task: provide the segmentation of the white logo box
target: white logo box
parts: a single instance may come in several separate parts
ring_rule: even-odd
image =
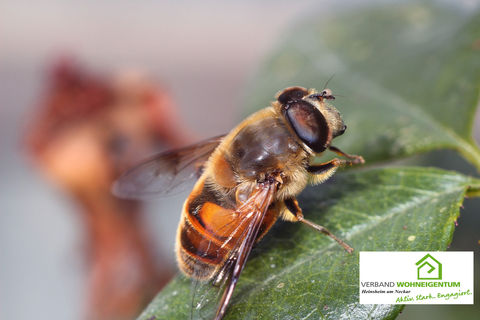
[[[473,252],[438,252],[434,251],[422,252],[418,251],[412,252],[370,252],[362,251],[360,255],[359,295],[361,304],[473,304],[474,298],[474,259]]]

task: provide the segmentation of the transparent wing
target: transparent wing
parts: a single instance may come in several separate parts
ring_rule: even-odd
[[[266,182],[258,185],[258,188],[254,190],[245,203],[236,210],[239,218],[235,225],[229,224],[222,227],[232,235],[225,242],[225,244],[230,243],[231,248],[230,253],[224,264],[209,284],[210,286],[213,284],[215,288],[207,289],[205,283],[201,284],[197,280],[193,289],[195,295],[199,295],[198,300],[192,298],[192,319],[202,318],[219,320],[223,318],[230,300],[239,278],[257,238],[268,209],[273,200],[274,194],[276,190],[276,182]],[[208,246],[208,242],[203,245]]]
[[[259,233],[263,221],[269,206],[272,202],[274,193],[276,189],[276,183],[266,182],[260,186],[238,211],[240,216],[244,214],[251,217],[249,222],[238,241],[232,251],[232,257],[227,261],[232,261],[231,274],[226,281],[226,285],[215,316],[215,320],[221,320],[226,312],[227,307],[242,271]]]
[[[171,195],[183,190],[188,186],[187,182],[191,182],[200,175],[203,166],[205,162],[220,143],[225,135],[221,135],[184,148],[167,151],[154,156],[129,170],[120,177],[114,184],[112,190],[113,194],[120,198],[133,199],[141,199],[150,198],[154,196]]]

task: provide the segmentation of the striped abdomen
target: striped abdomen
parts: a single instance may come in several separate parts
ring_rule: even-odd
[[[219,197],[218,191],[212,191],[204,182],[203,176],[197,183],[193,191],[187,199],[184,205],[177,236],[177,257],[181,270],[189,276],[200,279],[210,279],[222,267],[232,250],[243,238],[248,224],[251,220],[245,214],[239,215],[236,211],[235,200],[224,197]],[[258,238],[259,239],[267,232],[277,219],[278,211],[274,202],[269,208],[263,221]]]

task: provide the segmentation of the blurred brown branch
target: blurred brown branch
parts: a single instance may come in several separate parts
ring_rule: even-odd
[[[189,135],[181,124],[170,96],[140,74],[132,73],[110,80],[87,73],[72,60],[63,58],[54,65],[48,79],[48,88],[26,133],[26,143],[33,158],[41,171],[70,194],[79,206],[88,241],[89,275],[88,319],[131,319],[171,277],[173,271],[171,265],[156,265],[147,236],[141,225],[142,217],[141,203],[117,199],[110,194],[111,184],[120,173],[139,159],[163,147],[178,147],[189,142]]]

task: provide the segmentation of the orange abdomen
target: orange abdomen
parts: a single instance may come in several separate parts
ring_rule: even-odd
[[[248,225],[251,220],[246,214],[241,215],[237,213],[235,200],[228,197],[218,197],[218,191],[214,192],[204,183],[205,178],[201,178],[197,183],[193,191],[185,202],[178,231],[177,248],[177,257],[181,270],[189,276],[200,279],[209,279],[221,268],[235,247],[243,238]],[[269,207],[262,224],[257,241],[271,228],[278,216],[278,206],[274,203]]]

